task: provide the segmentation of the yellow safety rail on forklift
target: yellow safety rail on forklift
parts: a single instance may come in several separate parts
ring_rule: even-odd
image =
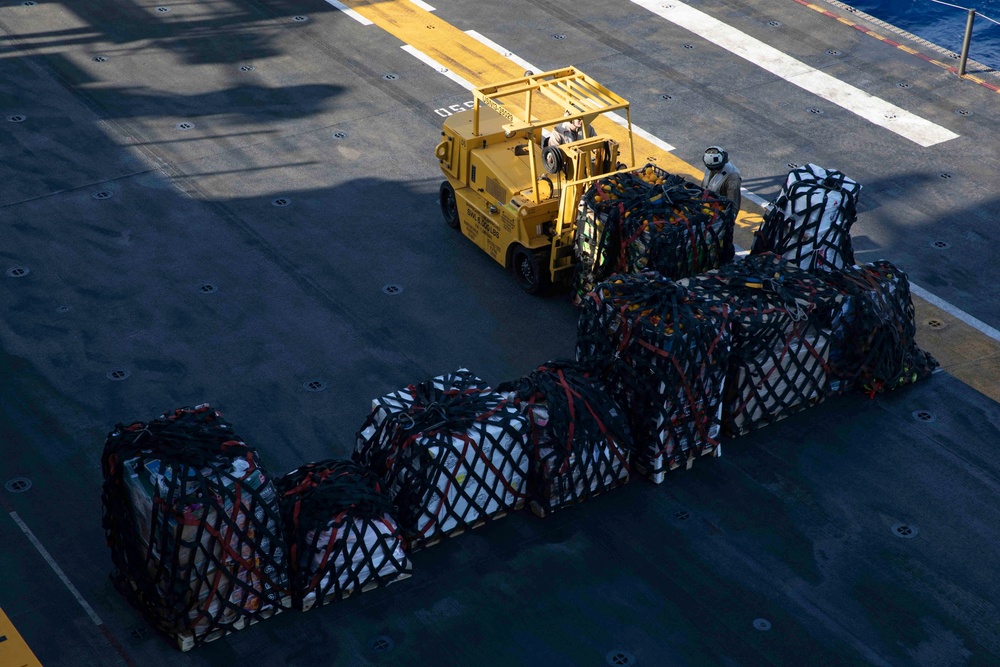
[[[4,667],[42,667],[40,663],[4,612],[0,608],[0,664]]]
[[[513,274],[519,285],[529,293],[539,292],[553,281],[570,281],[574,264],[573,249],[580,198],[592,181],[636,166],[629,103],[573,66],[518,78],[473,90],[474,108],[448,117],[443,123],[442,140],[434,150],[446,179],[440,187],[440,204],[445,221],[468,237]],[[628,165],[619,161],[623,153],[616,139],[596,134],[591,124],[598,116],[618,111],[625,111]],[[580,118],[579,138],[564,138],[566,125]]]

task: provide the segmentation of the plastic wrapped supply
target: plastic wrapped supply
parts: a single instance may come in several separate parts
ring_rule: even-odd
[[[393,517],[394,508],[382,481],[374,473],[351,461],[326,460],[302,466],[276,481],[284,528],[288,543],[292,603],[295,608],[304,610],[410,576],[411,566],[403,547],[403,538]]]
[[[628,416],[633,439],[632,466],[657,484],[663,481],[668,470],[683,466],[690,467],[698,455],[720,455],[719,416],[730,351],[730,332],[727,317],[728,305],[720,301],[704,302],[679,284],[652,272],[635,275],[618,275],[599,285],[581,304],[578,333],[577,359],[601,369],[612,395]]]
[[[577,271],[576,280],[577,302],[597,284],[616,273],[637,273],[648,270],[654,270],[668,277],[677,279],[719,267],[723,258],[732,255],[732,235],[737,211],[731,201],[715,193],[651,165],[637,171],[613,175],[596,181],[581,200],[577,224]]]
[[[528,446],[530,465],[527,482],[527,494],[532,511],[543,517],[555,510],[584,500],[628,481],[630,436],[623,412],[608,394],[595,373],[572,361],[548,362],[524,378],[499,385],[497,389],[524,412],[531,424]]]
[[[810,164],[789,172],[784,186],[765,214],[760,228],[756,233],[751,254],[772,252],[802,269],[813,270],[820,269],[829,270],[842,269],[854,264],[850,230],[856,219],[856,212],[861,185],[840,172]]]
[[[269,616],[288,604],[288,579],[276,492],[254,449],[239,439],[218,412],[205,405],[171,411],[148,423],[119,424],[108,436],[102,456],[104,527],[116,570],[112,578],[117,586],[155,627],[175,638],[183,651]]]
[[[812,274],[770,253],[742,258],[716,271],[681,281],[706,301],[718,300],[730,306],[733,340],[722,413],[723,431],[730,435],[743,434],[823,401],[830,392],[830,371],[828,362],[831,339],[829,316],[841,299],[840,292],[828,284],[823,277]]]
[[[915,344],[915,313],[906,274],[887,261],[883,260],[829,274],[828,281],[843,292],[844,297],[832,318],[833,340],[831,354],[831,368],[838,391],[858,388],[872,397],[876,393],[915,382],[930,375],[939,363]]]
[[[372,412],[359,432],[353,459],[384,478],[397,509],[399,525],[410,549],[429,546],[441,537],[456,534],[523,506],[525,479],[528,469],[528,454],[525,446],[529,428],[528,420],[514,406],[465,368],[391,393],[373,401]]]

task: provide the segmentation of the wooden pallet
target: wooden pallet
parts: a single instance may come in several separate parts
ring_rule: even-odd
[[[428,541],[411,546],[409,551],[412,553],[431,547],[440,543],[446,539],[455,537],[464,533],[468,530],[473,530],[479,528],[489,522],[497,520],[506,516],[509,511],[516,511],[524,508],[524,498],[517,501],[513,507],[508,510],[502,510],[490,516],[481,518],[470,525],[458,527],[447,533],[437,535]]]
[[[690,457],[682,461],[674,463],[670,466],[669,470],[674,470],[683,467],[687,470],[692,469],[695,459],[699,456],[706,456],[717,457],[721,455],[721,444],[709,449],[705,450],[696,456]],[[666,472],[652,473],[639,462],[634,461],[630,464],[637,472],[656,484],[661,484],[665,479]]]
[[[562,504],[550,510],[546,510],[541,504],[534,500],[529,502],[529,508],[533,514],[539,518],[545,518],[557,510],[565,509],[582,503],[586,501],[599,496],[603,493],[607,492],[624,485],[631,479],[631,475],[628,475],[623,478],[619,477],[614,485],[606,489],[591,492],[586,496]]]
[[[338,594],[329,594],[323,600],[323,604],[327,604],[345,599],[359,592],[364,593],[380,587],[380,584],[376,581],[372,581],[361,587],[359,591],[356,587],[345,590]],[[307,611],[316,606],[316,595],[308,596],[303,602],[302,611]],[[384,585],[387,586],[411,577],[412,575],[408,573],[400,573],[394,578]]]
[[[231,623],[216,629],[204,636],[197,636],[191,632],[175,633],[173,636],[182,652],[186,652],[198,645],[216,640],[273,616],[283,610],[291,608],[291,598],[287,596],[282,598],[279,605],[273,605],[266,611],[253,617],[241,616]]]

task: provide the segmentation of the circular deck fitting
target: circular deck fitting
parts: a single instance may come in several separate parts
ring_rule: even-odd
[[[36,4],[38,3],[33,0],[26,0],[21,4],[24,6],[28,7],[38,5]]]
[[[557,33],[552,35],[552,38],[558,40],[562,40],[566,38],[566,35]]]
[[[388,284],[382,287],[382,291],[386,294],[391,295],[397,295],[403,292],[403,287],[397,284]]]
[[[204,283],[197,288],[199,292],[207,294],[216,292],[219,289],[214,284],[208,283]]]
[[[305,22],[309,20],[308,16],[302,15],[295,15],[292,20],[296,22]]]
[[[684,43],[683,48],[688,49],[693,49],[695,48],[693,44],[685,44]]]
[[[98,200],[105,200],[110,198],[114,195],[112,191],[103,190],[101,191],[97,191],[92,194],[92,198]]]
[[[27,117],[21,114],[15,114],[7,117],[8,122],[18,123],[23,122]]]
[[[954,112],[958,115],[967,117],[973,115],[973,112],[969,110],[965,109],[959,109]]]
[[[911,413],[914,419],[920,421],[929,423],[937,420],[935,416],[931,411],[920,409],[922,410],[916,410]]]
[[[674,98],[669,94],[664,94],[660,96],[662,100],[671,100]]]
[[[753,627],[759,631],[769,631],[772,627],[771,622],[766,619],[762,618],[758,618],[753,621]]]
[[[775,20],[770,20],[772,21],[768,21],[767,25],[771,27],[781,27],[782,25],[783,24],[779,21]]]
[[[386,80],[394,80],[398,79],[398,75],[394,73],[385,73],[382,78]]]
[[[16,477],[9,480],[5,483],[5,488],[8,492],[15,493],[21,493],[26,491],[31,488],[32,484],[31,480],[26,477]]]
[[[615,649],[608,652],[606,656],[606,660],[607,664],[616,667],[624,667],[638,664],[635,658],[630,652],[620,649]]]
[[[670,9],[674,8],[675,5],[668,3],[664,3],[660,5],[661,8],[666,9]]]
[[[690,517],[690,513],[685,510],[679,510],[674,513],[675,518],[681,521],[687,521]]]
[[[960,59],[960,55],[955,53],[951,53],[947,56],[951,59],[957,60]]]
[[[943,179],[949,179],[954,178],[952,174],[947,172],[943,172],[939,174],[939,177]]]
[[[196,128],[194,122],[185,121],[187,122],[181,122],[176,125],[176,129],[184,131]]]
[[[158,6],[155,8],[157,12],[162,13],[168,13],[171,11],[170,7],[164,6]]]
[[[798,169],[799,165],[798,164],[793,162],[789,162],[786,166],[791,169]]]
[[[130,376],[130,372],[126,369],[113,369],[106,374],[107,378],[114,381],[120,381],[125,379]]]
[[[654,156],[647,156],[646,159],[647,162],[656,162],[657,160],[658,159]]]
[[[897,114],[890,112],[884,114],[884,118],[887,120],[893,120],[897,118]]]
[[[23,266],[16,266],[9,268],[6,272],[7,277],[13,277],[17,278],[27,276],[30,272],[30,268]]]
[[[935,319],[930,319],[926,323],[930,328],[937,329],[941,329],[946,325],[941,320]]]
[[[912,524],[904,523],[896,523],[891,527],[891,531],[898,537],[905,539],[914,539],[919,533],[918,527]]]
[[[303,387],[307,390],[311,392],[319,392],[324,390],[327,388],[327,384],[323,380],[317,379],[312,379],[303,383]]]
[[[106,62],[108,61],[108,57],[101,55],[100,55],[93,57],[92,61],[100,63]]]
[[[897,83],[897,86],[901,88],[908,88],[912,87],[912,84],[908,82],[901,82]]]
[[[938,240],[931,243],[931,247],[941,250],[950,248],[949,242]]]
[[[431,24],[427,24],[426,27],[428,29],[436,29],[436,26]]]
[[[255,66],[253,65],[246,64],[239,67],[240,71],[245,72],[251,72],[255,70]]]
[[[837,56],[841,55],[842,53],[841,51],[834,49],[828,49],[826,52],[828,55]]]
[[[815,115],[819,115],[823,114],[823,110],[813,107],[811,107],[807,109],[808,112]]]
[[[348,136],[346,132],[341,131],[337,131],[332,134],[333,138],[338,139],[344,139]]]
[[[275,199],[271,201],[272,205],[278,207],[284,207],[289,206],[293,201],[289,198],[285,197],[281,197]]]
[[[380,653],[386,653],[390,651],[394,648],[394,641],[389,637],[385,635],[380,635],[375,637],[368,642],[368,646],[373,652]]]
[[[56,308],[56,312],[63,314],[70,312],[72,310],[72,306],[63,304],[65,305],[61,305]]]

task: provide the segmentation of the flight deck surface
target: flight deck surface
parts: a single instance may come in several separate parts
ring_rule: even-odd
[[[615,658],[635,665],[985,665],[1000,662],[1000,339],[999,261],[1000,77],[986,71],[964,81],[936,63],[948,57],[825,2],[763,1],[470,2],[230,0],[219,2],[41,0],[0,4],[0,379],[0,608],[16,631],[0,648],[23,641],[43,665],[606,665]],[[864,185],[854,239],[857,262],[890,259],[917,285],[918,342],[942,362],[943,371],[892,393],[839,397],[723,445],[723,455],[671,473],[661,487],[637,478],[624,487],[543,519],[521,512],[414,554],[413,578],[305,613],[287,612],[186,653],[151,630],[110,583],[111,559],[101,527],[101,449],[115,423],[150,419],[169,409],[210,401],[278,476],[306,462],[349,455],[375,396],[463,366],[495,385],[574,352],[577,314],[564,292],[539,298],[523,294],[502,267],[442,221],[437,199],[442,175],[433,156],[443,118],[466,107],[471,86],[521,76],[529,64],[541,71],[572,64],[625,98],[643,135],[639,160],[693,176],[705,146],[724,145],[743,173],[745,189],[766,201],[775,195],[792,164],[840,169]],[[747,194],[736,243],[748,249],[759,209]]]

